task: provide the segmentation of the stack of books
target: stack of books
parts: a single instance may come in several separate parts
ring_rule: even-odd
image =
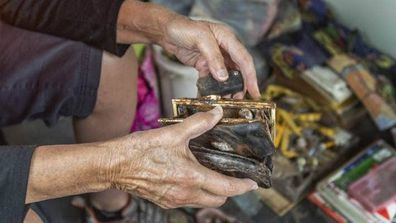
[[[336,222],[383,223],[396,223],[396,150],[381,140],[371,145],[365,150],[341,168],[337,170],[317,185],[316,191],[309,195],[308,199],[320,208],[330,217]]]

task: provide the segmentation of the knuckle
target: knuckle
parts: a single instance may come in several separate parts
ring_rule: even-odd
[[[171,208],[173,208],[183,205],[185,203],[186,199],[184,196],[183,192],[179,192],[181,193],[177,193],[170,195],[168,200],[170,201],[168,206]]]
[[[200,202],[198,201],[202,201],[206,200],[204,199],[199,191],[187,188],[181,188],[181,190],[179,190],[171,197],[169,197],[169,201],[171,201],[170,203],[172,204],[176,207],[180,207],[195,203]]]
[[[233,196],[231,195],[235,195],[238,190],[237,191],[237,187],[230,183],[227,183],[224,187],[225,194]]]
[[[202,181],[202,175],[195,171],[187,171],[182,180],[182,183],[187,187],[191,187],[189,188],[196,186],[200,185],[200,184]]]
[[[173,201],[174,203],[174,201],[176,198],[176,194],[174,193],[169,193],[166,199],[170,205]]]
[[[197,125],[210,126],[212,124],[212,120],[214,116],[214,115],[208,112],[200,112],[195,114],[193,119],[190,119],[190,124],[193,125]]]
[[[208,111],[210,112],[205,112],[202,119],[206,125],[212,125],[215,117],[217,117],[218,114],[216,114],[212,112]]]
[[[171,144],[175,146],[175,147],[182,146],[186,144],[186,135],[183,135],[183,133],[179,133],[177,132],[170,138],[168,139],[173,139],[170,141],[174,142]],[[183,151],[185,150],[180,150]]]
[[[174,204],[178,206],[182,206],[189,203],[187,202],[190,200],[186,193],[180,193],[180,195],[176,196],[173,202],[174,202]]]
[[[214,205],[214,207],[219,207],[223,205],[224,205],[225,201],[226,203],[227,198],[226,197],[222,198],[224,197],[217,199],[217,200]]]
[[[220,198],[215,198],[217,199],[210,201],[212,202],[208,202],[208,203],[204,205],[209,207],[216,208],[221,207],[226,202],[226,198],[224,197],[225,198],[221,197],[218,197]]]
[[[223,24],[219,24],[220,29],[221,27],[222,32],[223,32],[232,37],[236,37],[234,32],[232,28],[230,26]]]
[[[245,64],[249,64],[253,63],[253,59],[251,55],[247,53],[242,57],[242,62]]]
[[[166,209],[166,210],[174,208],[171,204],[158,204],[158,207],[159,205],[162,209]]]
[[[202,125],[207,126],[211,126],[212,124],[211,116],[207,115],[206,115],[204,116],[203,117],[203,118],[201,122],[202,122]]]
[[[182,170],[175,170],[175,171],[172,177],[173,177],[175,183],[179,183],[177,184],[183,183],[184,180],[185,182],[186,175],[189,173],[184,169],[180,169]]]
[[[196,27],[198,27],[198,31],[196,33],[197,38],[198,36],[197,41],[198,39],[198,44],[202,44],[202,41],[199,40],[206,39],[207,39],[211,37],[211,32],[208,26],[204,23],[197,23],[200,24]]]
[[[174,207],[184,206],[182,205],[185,204],[184,200],[180,199],[175,199],[173,202]]]
[[[196,171],[192,171],[190,175],[191,181],[192,182],[194,182],[194,184],[200,184],[204,179],[204,177],[200,173]]]
[[[188,171],[184,177],[184,183],[189,184],[195,182],[196,182],[197,178],[193,171]]]
[[[179,206],[175,204],[172,203],[168,204],[163,208],[167,210],[172,209],[178,208]]]

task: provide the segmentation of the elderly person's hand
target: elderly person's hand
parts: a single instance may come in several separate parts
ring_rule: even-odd
[[[220,206],[225,202],[227,197],[239,195],[258,188],[256,182],[249,179],[239,179],[223,175],[208,169],[200,164],[188,148],[189,140],[198,136],[210,129],[222,118],[222,110],[220,106],[211,111],[203,113],[196,114],[186,119],[182,123],[158,129],[136,133],[114,141],[114,149],[109,157],[114,157],[104,166],[112,166],[107,175],[108,181],[113,187],[139,196],[147,199],[165,208],[173,208],[185,206],[196,207],[216,207]]]
[[[252,58],[246,49],[236,37],[234,33],[227,26],[220,24],[203,21],[194,21],[177,15],[173,20],[170,21],[166,27],[166,34],[160,44],[168,51],[176,55],[179,60],[185,64],[193,66],[199,71],[200,75],[206,75],[210,72],[216,80],[223,81],[227,80],[228,76],[227,68],[237,69],[242,72],[246,85],[245,87],[252,97],[257,98],[260,96],[257,84],[256,74]],[[236,94],[233,98],[242,98],[244,94]]]
[[[109,141],[89,144],[49,146],[41,146],[36,149],[32,161],[26,198],[26,203],[35,202],[52,198],[84,193],[101,191],[116,188],[149,200],[165,208],[172,208],[185,206],[196,207],[217,207],[223,204],[227,197],[239,195],[258,188],[257,183],[249,179],[240,179],[229,177],[208,169],[198,163],[188,146],[189,140],[198,136],[212,128],[222,118],[222,109],[218,107],[208,112],[198,113],[186,119],[182,123],[158,129],[141,132],[137,132],[127,136]]]
[[[117,37],[119,42],[126,43],[135,41],[142,42],[157,43],[174,55],[182,62],[187,65],[194,66],[199,72],[201,76],[210,73],[219,81],[225,81],[228,77],[227,68],[240,70],[244,78],[245,84],[245,88],[254,99],[260,97],[255,70],[252,57],[230,29],[225,25],[203,21],[195,21],[180,15],[173,13],[168,10],[157,5],[144,3],[136,3],[136,1],[127,0],[121,9],[118,24],[118,32]],[[142,18],[135,18],[129,15],[143,12],[147,14]],[[244,95],[244,91],[234,95],[234,98],[242,98]]]

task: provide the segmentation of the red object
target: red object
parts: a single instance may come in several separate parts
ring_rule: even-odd
[[[330,207],[326,203],[315,191],[308,196],[308,200],[320,208],[326,215],[332,219],[337,223],[347,223],[347,221],[342,215],[335,211]]]
[[[396,157],[393,157],[374,169],[366,175],[355,182],[349,186],[348,190],[348,194],[362,204],[368,211],[373,212],[384,208],[388,205],[396,200]]]

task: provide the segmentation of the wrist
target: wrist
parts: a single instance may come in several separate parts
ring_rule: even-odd
[[[101,179],[99,179],[106,187],[106,189],[115,189],[124,190],[125,182],[125,175],[132,175],[140,170],[136,167],[140,167],[137,163],[142,155],[140,154],[138,149],[136,149],[136,137],[135,135],[139,133],[133,133],[133,134],[109,141],[102,143],[102,146],[107,149],[103,154],[100,164],[100,171]]]
[[[107,190],[112,188],[112,186],[113,182],[111,176],[110,178],[110,174],[114,168],[111,161],[112,157],[112,154],[113,146],[111,141],[108,141],[104,142],[99,142],[94,144],[94,148],[95,146],[97,151],[98,156],[93,165],[91,165],[97,169],[93,170],[96,177],[95,181],[99,186],[100,187],[95,190],[98,191],[102,191]]]
[[[121,7],[118,17],[117,26],[117,42],[122,43],[160,43],[165,38],[166,32],[166,25],[176,17],[180,17],[177,14],[159,5],[152,3],[146,3],[138,1],[132,0],[125,0]]]

